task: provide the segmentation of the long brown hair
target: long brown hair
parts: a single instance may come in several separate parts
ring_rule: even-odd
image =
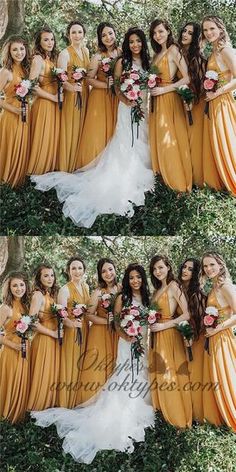
[[[153,274],[154,266],[158,261],[163,261],[167,268],[169,268],[166,281],[168,286],[168,284],[173,280],[176,281],[175,277],[174,276],[172,266],[170,260],[164,255],[154,255],[150,262],[150,268],[149,266],[151,280],[152,284],[156,290],[160,289],[162,285],[162,282],[157,279]]]
[[[21,300],[22,305],[23,305],[27,308],[29,308],[30,291],[30,288],[27,274],[23,273],[25,272],[11,271],[6,277],[3,282],[2,292],[3,302],[3,303],[12,308],[14,299],[10,286],[13,279],[18,279],[22,280],[25,284],[26,288],[25,294],[23,296]]]
[[[103,280],[102,275],[102,269],[105,263],[107,263],[111,264],[116,270],[114,262],[109,258],[105,258],[107,257],[100,259],[97,264],[98,284],[100,288],[107,288],[107,285],[105,281]],[[113,286],[117,285],[117,279],[115,276]]]
[[[174,39],[170,24],[169,24],[167,20],[161,19],[156,19],[151,23],[149,31],[150,40],[152,48],[157,55],[161,52],[162,48],[154,39],[153,37],[155,28],[160,25],[163,24],[164,27],[169,34],[168,36],[166,45],[167,49],[173,44],[177,46],[179,50],[179,48],[178,44]]]
[[[30,64],[31,56],[30,49],[28,43],[22,36],[16,35],[12,35],[7,39],[3,45],[2,52],[2,63],[3,67],[12,72],[14,63],[10,51],[12,43],[19,43],[24,45],[26,52],[26,53],[25,57],[21,63],[22,68],[25,75],[26,76],[28,76],[30,68]]]
[[[54,39],[54,46],[52,51],[50,54],[50,58],[52,62],[56,62],[58,54],[57,48],[56,45],[56,40],[54,32],[48,26],[44,26],[36,32],[34,39],[34,42],[33,55],[39,55],[44,59],[46,59],[47,55],[46,51],[42,48],[41,44],[41,36],[44,32],[52,34]]]
[[[41,274],[43,269],[50,269],[53,271],[54,277],[54,281],[53,285],[50,290],[50,294],[54,299],[57,295],[58,291],[58,287],[56,281],[56,275],[53,267],[48,263],[42,263],[35,269],[34,274],[33,291],[39,291],[44,295],[46,295],[47,291],[47,290],[44,286],[41,281]]]

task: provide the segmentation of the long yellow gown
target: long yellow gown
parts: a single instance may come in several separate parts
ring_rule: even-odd
[[[26,175],[29,155],[29,115],[26,122],[27,123],[22,122],[21,116],[6,110],[3,110],[0,114],[0,180],[8,183],[13,187],[14,187],[23,183]],[[13,64],[13,79],[6,87],[4,91],[5,99],[6,103],[10,104],[17,108],[21,108],[21,103],[15,96],[15,86],[19,84],[24,77],[24,73],[20,65]]]
[[[209,339],[209,355],[205,350],[204,355],[204,384],[212,382],[216,388],[204,389],[203,394],[204,416],[206,420],[215,425],[225,424],[236,432],[236,340],[231,327],[213,335]],[[214,289],[208,295],[207,306],[213,306],[217,308],[222,322],[227,319],[232,311],[229,306],[222,307],[219,303]]]
[[[77,399],[77,404],[86,402],[96,394],[97,394],[102,387],[106,382],[113,372],[117,355],[118,337],[117,333],[108,329],[108,325],[93,324],[89,330],[86,349],[81,376],[81,388],[78,392]],[[101,302],[98,301],[97,316],[107,319],[107,311],[101,306]],[[101,293],[108,293],[104,288]]]
[[[231,92],[227,92],[209,102],[209,118],[205,114],[204,122],[203,157],[203,171],[205,183],[211,187],[217,190],[225,188],[235,196],[236,194],[236,105]],[[213,70],[217,72],[220,80],[225,81],[229,74],[229,70],[222,72],[218,65],[213,52],[208,61],[207,70]]]
[[[29,389],[30,371],[30,351],[28,345],[26,358],[22,358],[21,351],[17,351],[7,346],[2,346],[2,350],[0,358],[0,416],[14,423],[24,419],[24,416],[27,409],[27,405]],[[25,309],[19,300],[14,300],[13,303],[12,317],[6,323],[4,327],[5,331],[5,338],[10,341],[20,345],[21,343],[21,338],[15,334],[15,327],[14,322],[19,320],[22,314],[25,314]]]
[[[69,328],[65,326],[64,331],[63,343],[61,349],[61,356],[59,380],[60,387],[58,393],[58,405],[67,408],[72,408],[76,406],[77,391],[79,390],[79,385],[84,353],[86,349],[87,340],[89,325],[83,316],[83,325],[81,329],[82,333],[82,344],[78,345],[76,338],[77,333],[77,329]],[[81,285],[82,291],[82,296],[78,291],[73,282],[69,282],[67,285],[70,295],[67,307],[70,320],[74,318],[71,312],[73,306],[73,302],[80,304],[87,304],[89,300],[89,294],[87,285],[83,284]]]
[[[28,174],[42,174],[56,170],[56,165],[58,153],[59,139],[59,127],[60,113],[58,104],[48,99],[37,97],[32,105],[31,116],[31,130],[30,134],[31,148],[28,170]],[[45,59],[45,64],[44,75],[40,77],[40,87],[47,92],[54,95],[57,93],[57,83],[51,72],[52,67],[56,65],[48,59]]]
[[[166,421],[176,427],[181,428],[191,427],[192,421],[192,407],[190,389],[184,390],[185,385],[189,383],[188,368],[185,351],[182,338],[179,332],[174,327],[166,330],[158,332],[154,334],[154,346],[150,349],[149,360],[149,369],[152,403],[155,410],[160,410]],[[153,301],[158,303],[162,316],[159,322],[164,323],[171,319],[171,315],[167,289],[156,299],[155,297]]]
[[[110,90],[106,89],[100,89],[93,87],[90,93],[88,101],[86,114],[80,143],[77,155],[76,168],[84,167],[94,160],[104,149],[114,133],[117,118],[118,98],[111,94]],[[97,80],[104,82],[107,82],[107,76],[99,66],[97,74]],[[105,52],[102,56],[106,56]]]
[[[203,369],[204,347],[205,337],[201,334],[198,339],[193,341],[192,349],[193,359],[191,362],[188,362],[189,378],[190,378],[191,394],[193,414],[193,420],[202,423],[204,418],[203,407],[203,392],[202,388],[203,384]]]
[[[176,92],[171,92],[155,97],[154,98],[154,111],[150,113],[149,124],[149,133],[151,156],[153,171],[161,175],[166,185],[175,190],[182,192],[191,191],[192,185],[192,169],[188,136],[187,132],[186,121],[181,100]],[[167,86],[173,82],[174,78],[171,78],[168,58],[169,48],[159,61],[153,61],[158,68],[162,80],[161,87]]]
[[[187,129],[189,140],[191,161],[192,165],[193,180],[193,184],[201,188],[204,182],[203,175],[203,161],[202,157],[203,151],[203,142],[204,112],[205,103],[202,99],[197,103],[193,105],[192,112],[193,124],[189,126],[188,117],[187,120]]]
[[[32,342],[31,351],[31,381],[28,405],[28,410],[41,410],[55,406],[56,402],[57,388],[59,377],[60,348],[58,340],[48,335],[42,334],[37,332]],[[43,311],[39,312],[40,323],[47,328],[53,330],[57,330],[57,321],[51,312],[50,306],[54,301],[49,294],[45,294],[45,303]]]
[[[61,114],[59,150],[59,158],[58,169],[67,172],[73,172],[76,168],[76,158],[79,151],[79,145],[86,111],[89,92],[89,88],[86,80],[83,80],[82,85],[82,106],[79,110],[76,104],[76,93],[74,93],[64,90],[64,99]],[[72,45],[67,48],[70,58],[67,69],[69,81],[72,84],[76,84],[70,75],[73,73],[73,65],[79,67],[87,69],[89,62],[89,58],[87,49],[81,47],[82,60],[78,55]]]

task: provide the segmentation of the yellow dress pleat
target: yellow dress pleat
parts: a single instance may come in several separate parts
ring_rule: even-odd
[[[77,333],[77,329],[69,328],[65,326],[64,331],[63,343],[61,349],[61,356],[59,380],[60,387],[58,391],[58,406],[68,408],[72,408],[76,406],[77,391],[79,390],[79,385],[84,354],[86,348],[89,324],[83,317],[83,325],[81,329],[82,333],[82,344],[78,345],[76,338]],[[74,318],[71,312],[74,302],[81,304],[88,304],[89,298],[89,293],[86,285],[82,283],[82,296],[78,291],[75,285],[71,281],[67,285],[70,295],[67,307],[70,320]]]
[[[209,355],[205,350],[204,355],[204,382],[212,383],[216,387],[209,390],[211,391],[204,390],[203,394],[204,410],[204,416],[206,420],[215,425],[225,424],[236,432],[236,341],[232,329],[228,328],[214,335],[209,338]],[[229,317],[230,307],[221,307],[217,299],[214,288],[208,296],[207,305],[216,307],[219,311],[220,317],[224,318],[219,322],[222,322]]]
[[[27,407],[29,390],[30,370],[30,350],[28,344],[27,349],[27,358],[22,358],[21,352],[6,346],[2,346],[2,351],[0,357],[0,417],[8,420],[13,423],[23,420]],[[22,314],[25,314],[25,309],[18,300],[13,301],[12,317],[5,325],[5,338],[17,344],[21,344],[21,338],[15,334],[15,329],[14,322],[19,320]]]
[[[218,190],[225,188],[235,196],[236,194],[236,105],[231,91],[220,96],[209,102],[209,118],[205,114],[204,121],[203,159],[203,166],[204,180],[207,185]],[[220,80],[225,81],[229,71],[221,71],[216,61],[214,53],[209,57],[207,69],[216,71],[219,75]]]
[[[56,170],[56,165],[58,152],[59,138],[59,127],[60,113],[58,104],[48,99],[37,97],[32,105],[31,120],[31,130],[30,135],[31,149],[28,170],[28,174],[42,174]],[[51,72],[51,68],[55,66],[49,59],[44,60],[45,65],[44,74],[45,75],[41,76],[40,87],[47,92],[54,95],[57,93],[57,83]]]
[[[180,98],[176,92],[170,92],[159,96],[154,97],[154,110],[150,114],[149,134],[151,154],[152,165],[154,173],[160,173],[166,185],[175,190],[183,192],[191,191],[192,185],[192,169],[188,136],[185,116]],[[164,87],[174,82],[170,75],[168,57],[169,48],[159,62],[153,62],[158,68],[162,81],[161,86]]]
[[[118,100],[116,96],[112,95],[110,91],[106,89],[100,89],[93,87],[89,96],[85,119],[79,148],[77,153],[76,168],[84,167],[94,160],[104,149],[114,133],[117,118]],[[98,81],[106,82],[107,78],[104,72],[103,72],[99,66],[97,77]]]
[[[22,122],[21,116],[6,110],[3,110],[0,114],[0,180],[10,184],[13,187],[23,184],[26,174],[28,165],[29,153],[29,124],[30,120],[29,113],[28,114],[26,123]],[[20,65],[15,65],[14,63],[12,72],[13,74],[13,79],[7,86],[4,91],[5,98],[5,102],[18,108],[21,108],[21,102],[15,97],[15,86],[19,84],[24,77],[24,73]]]
[[[193,105],[192,113],[193,123],[192,125],[189,125],[188,118],[186,115],[187,124],[187,128],[189,140],[191,161],[192,163],[193,180],[193,184],[201,188],[204,182],[203,175],[203,161],[202,157],[203,153],[203,136],[204,116],[204,112],[205,102],[201,99],[198,103]]]
[[[49,336],[37,332],[32,342],[31,353],[31,383],[28,404],[28,410],[41,410],[56,406],[56,396],[57,392],[56,388],[58,384],[59,376],[60,347],[58,340]],[[39,312],[40,323],[47,328],[53,330],[57,330],[57,321],[51,312],[50,305],[55,301],[47,293],[45,296],[45,303],[43,311]]]
[[[204,418],[203,407],[203,369],[204,347],[205,338],[202,334],[198,339],[194,341],[192,347],[193,360],[190,362],[188,362],[188,366],[190,382],[192,404],[193,414],[193,420],[202,423]]]
[[[160,410],[166,421],[176,427],[181,428],[190,427],[192,423],[192,407],[190,390],[184,387],[189,383],[188,366],[182,338],[179,332],[174,327],[154,334],[154,347],[150,349],[149,360],[149,369],[151,388],[152,403],[155,410]],[[158,304],[162,315],[160,322],[164,323],[171,319],[168,295],[167,290],[155,300]]]
[[[81,376],[81,388],[78,392],[77,399],[77,404],[86,402],[96,394],[97,394],[113,372],[117,355],[118,337],[117,333],[109,330],[107,325],[102,325],[94,324],[90,327],[89,331]],[[99,300],[97,311],[97,316],[104,318],[107,318],[107,312],[101,305]],[[107,293],[105,289],[101,293]]]
[[[64,90],[64,99],[61,114],[59,149],[59,158],[58,167],[59,171],[72,172],[76,169],[76,160],[79,149],[80,140],[87,107],[87,102],[89,93],[89,89],[86,78],[82,83],[82,107],[79,109],[76,104],[76,97],[77,93],[73,93],[67,90]],[[73,66],[80,67],[87,69],[89,62],[89,57],[86,48],[81,48],[81,52],[83,57],[81,60],[73,47],[69,46],[67,49],[70,57],[67,70],[68,74],[69,82],[73,84],[75,83],[71,76],[73,72]]]

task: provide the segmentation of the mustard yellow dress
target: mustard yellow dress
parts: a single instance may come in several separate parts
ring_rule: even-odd
[[[175,190],[182,192],[191,191],[192,185],[192,169],[188,136],[187,132],[186,121],[181,99],[176,92],[171,92],[155,97],[154,98],[154,110],[150,113],[149,124],[149,135],[152,165],[153,171],[161,175],[166,185]],[[168,56],[170,47],[159,61],[155,60],[153,65],[157,66],[162,80],[161,87],[167,86],[173,82],[175,78],[170,75]]]
[[[29,345],[27,351],[26,358],[22,358],[21,351],[17,351],[7,346],[2,346],[2,351],[0,357],[0,416],[14,423],[24,419],[24,416],[27,409],[27,405],[29,389],[30,371],[30,356]],[[25,314],[25,309],[19,300],[14,300],[13,302],[12,317],[6,323],[4,327],[6,339],[17,344],[21,345],[21,338],[15,334],[15,329],[14,322],[19,320],[22,314]]]
[[[187,129],[189,140],[191,161],[192,165],[193,180],[193,184],[201,188],[204,182],[203,175],[203,161],[202,157],[203,153],[203,139],[204,117],[204,111],[205,103],[203,99],[200,99],[198,103],[193,104],[192,112],[193,124],[189,126],[188,117],[186,117],[187,121]]]
[[[31,351],[31,375],[30,390],[28,404],[28,410],[41,410],[52,407],[56,405],[56,401],[57,387],[59,379],[60,348],[58,340],[48,335],[42,334],[37,332],[32,342]],[[46,294],[44,308],[39,314],[40,323],[47,328],[53,330],[57,330],[57,319],[52,315],[50,307],[55,301],[51,298],[49,294]]]
[[[31,149],[29,161],[28,172],[30,174],[42,174],[56,170],[56,164],[58,155],[59,137],[59,127],[60,113],[58,103],[52,101],[48,99],[37,97],[32,105],[31,120],[31,130],[30,135]],[[39,75],[40,87],[47,92],[54,95],[57,93],[57,83],[50,70],[56,65],[51,61],[46,58],[44,62],[45,64],[44,75]]]
[[[118,98],[111,94],[110,90],[106,89],[100,89],[93,87],[89,96],[85,119],[79,148],[77,153],[76,168],[84,167],[94,160],[104,149],[114,133],[117,118],[118,102]],[[107,82],[107,76],[99,66],[97,74],[97,80],[104,82]],[[107,56],[104,52],[102,56]]]
[[[209,355],[205,350],[204,355],[204,384],[209,382],[209,385],[213,384],[216,388],[204,389],[203,394],[204,417],[208,421],[216,425],[225,424],[236,432],[236,340],[231,327],[219,332],[209,338]],[[216,307],[221,318],[220,323],[229,318],[232,309],[228,306],[223,307],[219,304],[214,288],[208,296],[207,305]]]
[[[13,187],[20,185],[24,182],[27,170],[29,154],[29,115],[26,123],[22,122],[21,116],[3,109],[0,115],[0,180],[10,184]],[[5,88],[4,92],[5,98],[5,102],[20,109],[21,107],[21,102],[15,97],[15,88],[21,81],[25,77],[21,65],[13,64],[13,79]]]
[[[205,337],[201,334],[198,339],[193,341],[192,349],[193,359],[191,362],[188,362],[189,378],[190,378],[191,394],[193,414],[193,420],[202,423],[204,418],[203,407],[203,369],[204,349]]]
[[[205,183],[214,189],[219,190],[225,188],[236,197],[236,108],[236,104],[231,92],[227,92],[209,102],[209,118],[205,114],[204,122],[203,157],[203,173]],[[221,71],[217,63],[214,52],[208,59],[207,70],[213,70],[217,72],[221,81],[226,81],[229,71]]]
[[[72,172],[76,169],[76,158],[79,151],[79,145],[86,111],[89,92],[89,88],[86,80],[83,80],[82,85],[82,108],[79,109],[76,103],[76,98],[77,92],[74,93],[64,89],[64,100],[61,115],[60,131],[59,150],[59,162],[58,167],[59,171]],[[76,83],[71,76],[73,72],[73,66],[79,67],[87,69],[89,62],[89,56],[86,48],[81,48],[82,60],[78,55],[72,45],[70,46],[67,49],[70,58],[67,70],[69,82],[74,85]]]
[[[92,397],[99,392],[99,391],[106,382],[113,372],[117,355],[118,337],[117,333],[108,329],[108,325],[93,324],[89,330],[86,351],[83,364],[81,376],[81,386],[77,396],[77,404],[86,402]],[[101,306],[101,302],[98,301],[97,316],[107,319],[107,311]],[[104,288],[100,293],[108,293]]]
[[[185,385],[189,383],[188,367],[185,350],[182,338],[179,332],[175,328],[171,328],[164,331],[154,333],[154,345],[150,348],[149,359],[149,369],[152,403],[155,410],[160,410],[166,421],[176,427],[181,428],[191,427],[192,422],[192,410],[191,395],[189,389],[184,390]],[[172,318],[170,308],[167,288],[159,297],[153,299],[153,301],[158,303],[162,315],[160,323],[164,323]]]
[[[79,385],[84,354],[86,348],[89,324],[83,317],[83,325],[81,329],[82,333],[82,344],[79,345],[76,338],[77,334],[77,329],[69,328],[65,326],[64,331],[63,343],[61,349],[61,356],[59,380],[60,387],[58,393],[58,406],[69,408],[74,408],[76,405],[76,400],[77,392],[79,389]],[[74,319],[71,311],[73,308],[73,302],[81,304],[88,304],[89,296],[87,285],[83,284],[81,285],[82,291],[82,296],[78,291],[73,282],[69,282],[67,285],[70,295],[67,306],[69,318]]]

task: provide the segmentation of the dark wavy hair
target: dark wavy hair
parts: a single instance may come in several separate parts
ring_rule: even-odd
[[[13,306],[14,297],[13,297],[10,286],[11,285],[11,281],[16,278],[21,280],[24,281],[26,287],[26,291],[22,298],[21,297],[21,302],[24,307],[29,308],[30,293],[30,289],[28,277],[24,272],[18,271],[11,271],[5,278],[3,282],[2,292],[3,302],[3,303],[12,308]]]
[[[73,256],[67,261],[66,266],[66,272],[65,270],[64,274],[69,282],[70,278],[69,274],[70,266],[73,263],[71,262],[77,261],[81,262],[83,266],[85,272],[86,268],[86,266],[83,260],[80,256],[76,255],[74,256]]]
[[[115,28],[111,23],[107,22],[102,22],[98,25],[97,30],[97,35],[98,49],[102,52],[107,52],[107,49],[105,45],[103,44],[102,39],[102,33],[104,28],[106,27],[111,28],[116,34]],[[115,41],[113,50],[117,48],[117,44],[116,41]]]
[[[53,285],[50,290],[50,294],[52,298],[56,297],[56,296],[58,292],[58,288],[56,280],[56,275],[54,269],[49,263],[45,262],[38,265],[34,272],[33,291],[40,291],[44,296],[47,292],[47,290],[42,283],[40,279],[41,279],[41,273],[43,269],[49,269],[53,270],[54,277],[54,281]]]
[[[57,51],[55,34],[54,33],[49,26],[45,25],[35,33],[34,39],[34,43],[33,54],[35,55],[39,55],[44,59],[46,59],[46,53],[40,44],[41,40],[41,36],[44,32],[53,34],[54,40],[54,46],[50,56],[52,62],[56,62],[57,57],[58,55],[58,51]]]
[[[154,39],[153,37],[155,28],[160,25],[163,24],[164,27],[169,33],[167,40],[167,49],[173,44],[177,46],[179,50],[179,48],[178,44],[174,39],[172,31],[170,25],[167,20],[161,19],[156,19],[151,23],[149,31],[150,40],[152,48],[157,55],[161,52],[162,48]]]
[[[149,304],[150,293],[149,290],[147,278],[145,270],[140,264],[136,263],[131,263],[133,264],[129,264],[125,271],[124,276],[122,282],[122,301],[123,303],[127,303],[127,302],[131,304],[133,295],[129,280],[130,273],[133,271],[137,271],[140,275],[142,279],[142,284],[140,290],[142,301],[143,306],[148,306]]]
[[[97,266],[98,284],[100,288],[107,288],[107,285],[105,281],[103,280],[102,275],[102,269],[105,263],[109,263],[110,264],[116,269],[114,262],[109,258],[105,258],[107,257],[103,258],[102,258],[98,261]],[[116,276],[114,280],[114,285],[117,285],[117,281]]]
[[[14,70],[13,69],[14,62],[11,56],[10,49],[12,44],[15,43],[19,43],[24,45],[26,51],[26,55],[22,62],[21,63],[22,68],[25,75],[28,76],[30,68],[31,56],[31,55],[28,43],[25,39],[18,35],[11,35],[5,42],[3,45],[2,50],[2,63],[3,67],[10,71]]]
[[[134,28],[129,28],[125,35],[124,40],[122,46],[122,61],[123,65],[128,65],[126,66],[131,67],[132,63],[132,53],[130,49],[129,42],[130,36],[134,34],[138,36],[140,39],[142,43],[142,47],[140,55],[142,64],[142,68],[145,70],[148,70],[150,66],[150,57],[146,38],[145,34],[141,29],[137,27],[132,27]]]
[[[190,315],[190,320],[194,330],[195,334],[195,339],[198,339],[200,334],[203,330],[203,318],[205,310],[206,302],[206,297],[202,291],[200,287],[200,281],[199,276],[200,274],[201,264],[199,260],[190,257],[185,259],[179,268],[178,279],[181,284],[183,284],[182,278],[182,274],[184,266],[187,262],[193,262],[193,267],[192,276],[190,280],[188,288],[186,289],[182,286],[187,299],[188,304],[188,308]]]
[[[153,256],[150,262],[150,266],[149,267],[151,280],[152,284],[156,290],[160,289],[162,285],[162,282],[157,279],[153,274],[154,266],[158,261],[163,261],[167,268],[169,268],[169,270],[167,276],[167,285],[173,280],[177,282],[177,281],[174,276],[172,266],[170,260],[164,255],[157,255]]]
[[[202,78],[204,77],[206,66],[206,60],[201,53],[200,48],[200,43],[201,27],[198,23],[192,22],[187,22],[182,28],[179,33],[178,43],[180,44],[181,52],[185,59],[188,67],[188,72],[190,80],[190,85],[192,89],[196,96],[196,103],[198,102],[200,97],[202,93]],[[182,43],[182,35],[185,28],[189,25],[193,27],[193,31],[192,40],[190,45],[188,49],[185,49]]]

